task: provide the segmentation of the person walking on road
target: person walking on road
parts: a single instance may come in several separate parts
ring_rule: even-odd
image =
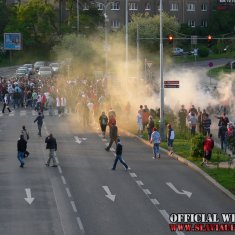
[[[28,131],[27,131],[25,126],[24,125],[22,126],[21,135],[23,135],[25,141],[27,142],[29,138],[29,134]],[[25,153],[25,157],[28,157],[30,153],[26,150]]]
[[[119,160],[122,164],[123,164],[126,170],[129,170],[130,169],[123,159],[122,156],[123,146],[121,142],[120,138],[117,139],[116,153],[116,157],[113,165],[112,170],[116,170],[116,166]]]
[[[5,112],[5,108],[7,108],[10,114],[11,111],[9,107],[9,95],[7,92],[4,96],[4,102],[2,112],[3,114]]]
[[[212,134],[210,134],[210,135],[206,137],[203,143],[204,154],[203,158],[203,162],[201,163],[202,167],[203,165],[207,166],[208,162],[211,158],[212,152],[212,150],[214,146],[214,141],[212,137]]]
[[[52,167],[57,167],[56,161],[55,158],[55,153],[57,150],[57,145],[56,138],[54,138],[52,132],[50,135],[46,137],[45,141],[46,145],[46,149],[49,149],[49,155],[47,163],[44,165],[49,166],[50,166],[50,162],[52,159],[53,163]]]
[[[37,122],[38,128],[38,134],[41,138],[41,131],[43,123],[44,115],[40,112],[39,112],[37,117],[34,121],[34,123]]]
[[[118,131],[118,129],[115,123],[112,123],[112,125],[110,129],[110,140],[109,145],[104,149],[107,151],[109,151],[114,141],[117,145]]]
[[[108,118],[106,114],[104,113],[106,112],[102,112],[101,116],[99,118],[100,127],[102,132],[102,137],[105,138],[107,123],[108,125]]]
[[[175,134],[174,130],[171,125],[172,124],[169,124],[167,125],[168,129],[167,137],[168,143],[168,147],[169,155],[172,155],[173,153],[173,144],[175,136]]]
[[[20,139],[17,142],[17,149],[18,153],[17,157],[20,163],[20,167],[23,168],[25,163],[24,162],[25,153],[27,148],[27,143],[24,139],[24,136],[22,135],[20,135]]]
[[[160,157],[159,147],[161,140],[161,138],[159,133],[156,128],[153,128],[153,131],[151,135],[150,143],[153,143],[153,159],[156,159],[157,155],[159,159]]]

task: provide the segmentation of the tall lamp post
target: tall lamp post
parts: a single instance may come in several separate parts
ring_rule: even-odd
[[[79,0],[76,1],[77,16],[77,24],[76,33],[78,37],[79,31],[79,23],[80,13],[79,4]]]
[[[161,102],[160,111],[160,134],[162,139],[165,139],[165,125],[164,108],[164,87],[163,70],[163,28],[162,17],[162,13],[163,9],[162,0],[160,0],[160,36],[160,87],[160,98]]]
[[[108,52],[109,48],[108,41],[108,25],[109,19],[107,13],[108,6],[112,3],[114,2],[105,1],[107,2],[105,3],[103,3],[104,9],[105,25],[105,43],[104,47],[105,53],[105,75],[107,75],[108,67]]]
[[[126,60],[126,78],[128,78],[128,24],[129,18],[128,20],[129,13],[128,15],[129,11],[128,4],[128,0],[126,0],[125,3],[125,7],[126,11],[125,16],[125,27],[126,25],[125,30],[126,28],[125,35],[125,44]]]

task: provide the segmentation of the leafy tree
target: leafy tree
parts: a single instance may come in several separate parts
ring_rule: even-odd
[[[137,29],[137,25],[139,29],[139,34],[140,38],[146,38],[142,40],[141,41],[141,45],[142,47],[151,51],[153,50],[157,50],[159,46],[159,41],[157,40],[160,36],[159,27],[160,29],[160,17],[159,15],[151,16],[148,14],[135,14],[137,15],[132,15],[131,20],[132,20],[129,24],[129,31],[130,41],[132,44],[136,44],[136,39]],[[171,17],[165,13],[163,13],[163,33],[166,38],[168,36],[167,35],[171,33],[175,35],[176,35],[180,27],[180,26],[174,17]]]
[[[50,4],[46,3],[42,0],[29,0],[27,3],[21,4],[15,7],[15,10],[11,17],[9,22],[5,29],[6,32],[21,32],[23,36],[24,42],[24,47],[34,47],[40,45],[41,47],[50,48],[58,37],[58,29],[56,23],[56,17],[54,7]]]
[[[234,10],[227,10],[225,11],[212,11],[212,14],[209,20],[208,28],[210,32],[213,32],[213,34],[218,35],[234,32],[234,27],[235,17]]]

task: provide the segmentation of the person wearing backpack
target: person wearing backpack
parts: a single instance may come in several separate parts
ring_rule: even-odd
[[[168,145],[168,149],[169,153],[167,154],[172,155],[173,155],[173,144],[175,136],[175,134],[174,130],[171,125],[172,124],[168,124],[167,126],[168,130],[167,137]]]

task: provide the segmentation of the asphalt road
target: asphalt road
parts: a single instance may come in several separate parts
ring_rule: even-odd
[[[113,151],[108,152],[104,150],[106,142],[99,135],[96,128],[88,128],[84,131],[77,121],[77,115],[68,115],[67,117],[49,116],[45,112],[45,121],[41,138],[37,134],[37,129],[34,123],[36,113],[31,110],[22,109],[9,114],[0,115],[0,157],[1,161],[0,168],[1,197],[0,208],[0,234],[13,235],[26,235],[30,234],[39,235],[73,235],[77,234],[102,235],[141,235],[145,234],[152,235],[159,234],[163,235],[174,234],[169,229],[169,215],[175,213],[235,213],[235,203],[229,198],[196,172],[186,166],[162,153],[160,159],[153,160],[151,148],[143,144],[135,137],[131,137],[121,133],[124,150],[124,159],[132,170],[126,171],[119,163],[115,172],[111,170],[114,159]],[[16,144],[22,124],[26,126],[30,134],[28,146],[31,155],[26,161],[25,168],[21,169],[16,158]],[[45,148],[44,138],[51,131],[57,139],[58,145],[57,155],[59,168],[46,167],[44,164],[48,154]],[[196,232],[177,232],[177,234],[199,234]],[[35,198],[30,205],[24,198]]]

